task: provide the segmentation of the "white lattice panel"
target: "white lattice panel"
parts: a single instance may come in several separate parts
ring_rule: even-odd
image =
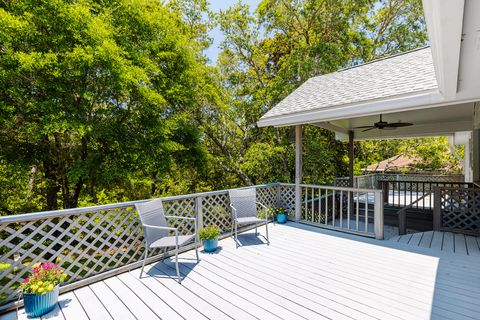
[[[480,234],[480,189],[441,189],[441,195],[442,227],[444,228],[468,231],[479,232]]]
[[[232,226],[232,217],[231,213],[229,197],[227,192],[224,193],[207,196],[202,199],[203,215],[203,226],[216,225],[221,228],[222,232],[230,231]]]
[[[0,273],[0,306],[15,301],[18,284],[28,273],[35,262],[54,261],[57,257],[61,259],[60,265],[68,276],[66,283],[70,283],[141,260],[144,252],[143,232],[141,224],[133,205],[129,204],[103,210],[95,210],[56,217],[46,217],[33,221],[0,223],[0,235],[2,240],[0,244],[0,262],[11,264],[10,268]],[[216,224],[225,232],[231,231],[231,215],[228,192],[221,193],[215,192],[201,196],[203,225]],[[166,198],[164,204],[167,215],[195,217],[198,195],[190,195],[173,200]],[[276,203],[276,186],[258,188],[258,200],[270,207]],[[194,225],[192,221],[170,219],[170,223],[179,229],[181,234],[194,233]],[[281,187],[281,194],[287,198],[282,200],[285,206],[293,204],[293,187]],[[160,250],[149,251],[149,256],[159,255]]]
[[[293,210],[295,207],[295,188],[292,186],[280,186],[280,198],[281,202],[280,206],[288,209]]]
[[[276,188],[274,187],[262,187],[256,189],[257,195],[257,201],[268,207],[275,207],[276,203]]]

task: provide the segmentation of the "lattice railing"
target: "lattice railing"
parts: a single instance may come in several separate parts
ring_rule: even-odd
[[[60,264],[68,276],[66,283],[67,286],[97,275],[101,276],[141,261],[144,250],[143,233],[140,222],[134,207],[135,203],[146,201],[142,201],[114,204],[91,207],[0,217],[0,263],[9,267],[0,273],[0,311],[15,300],[18,284],[36,262],[40,261],[61,259]],[[218,225],[224,233],[231,230],[231,213],[229,205],[228,190],[162,198],[167,215],[197,217],[199,225]],[[275,206],[279,201],[289,207],[294,200],[292,187],[282,187],[278,184],[256,186],[258,201],[268,206]],[[171,221],[182,234],[193,233],[194,223],[186,220]],[[150,257],[159,256],[160,251],[151,251]],[[282,195],[285,199],[279,199],[278,195]]]
[[[480,189],[474,188],[439,188],[441,187],[435,189],[434,196],[435,205],[434,214],[434,229],[439,230],[457,231],[467,233],[480,234]]]

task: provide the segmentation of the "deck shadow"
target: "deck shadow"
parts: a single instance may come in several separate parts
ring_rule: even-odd
[[[206,252],[205,250],[201,250],[199,251],[203,254],[212,255],[219,254],[223,249],[223,247],[222,246],[218,246],[216,250],[212,252]]]
[[[160,279],[176,279],[177,275],[175,265],[175,259],[165,259],[164,261],[160,261],[151,265],[152,267],[145,273],[149,276],[154,277]],[[179,258],[179,267],[181,274],[181,278],[183,279],[187,277],[189,272],[193,270],[197,264],[196,259],[191,259]]]
[[[264,234],[255,234],[255,232],[249,232],[251,233],[246,233],[238,234],[237,241],[240,247],[243,246],[248,246],[265,245],[267,244],[266,240],[263,235]]]

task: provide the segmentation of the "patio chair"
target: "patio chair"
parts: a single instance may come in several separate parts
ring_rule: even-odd
[[[257,205],[258,205],[267,210],[266,206],[261,203],[257,202],[256,195],[256,188],[250,188],[248,189],[235,189],[229,190],[230,204],[232,211],[232,219],[233,223],[232,234],[236,243],[237,249],[239,245],[238,240],[238,225],[247,224],[255,224],[255,233],[258,237],[258,230],[257,228],[259,223],[265,223],[267,244],[269,245],[268,226],[268,220],[266,216],[265,219],[257,218]]]
[[[161,199],[154,200],[144,203],[134,204],[137,210],[143,227],[145,241],[146,245],[144,258],[140,275],[140,279],[142,276],[149,249],[160,248],[165,248],[165,252],[168,247],[175,247],[175,261],[177,277],[178,282],[180,283],[181,279],[179,270],[178,259],[179,248],[193,242],[195,243],[195,247],[197,262],[199,261],[198,248],[198,242],[197,223],[195,218],[178,216],[166,216]],[[178,229],[167,224],[167,219],[186,220],[194,222],[194,233],[187,235],[179,235]],[[174,232],[173,236],[168,235],[170,232]]]

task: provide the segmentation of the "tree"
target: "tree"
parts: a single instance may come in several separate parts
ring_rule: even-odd
[[[154,0],[138,1],[67,1],[45,0],[40,3],[25,0],[3,1],[0,7],[0,107],[1,157],[10,163],[16,163],[38,167],[39,177],[45,182],[44,191],[47,209],[77,207],[80,194],[85,190],[95,194],[95,186],[106,188],[120,185],[139,172],[154,179],[168,175],[174,167],[191,166],[201,167],[205,153],[198,128],[188,120],[195,111],[194,103],[197,87],[198,46],[191,44],[197,42],[198,34],[192,35],[179,15]]]
[[[251,14],[248,6],[240,2],[218,15],[217,19],[225,38],[217,64],[223,86],[226,92],[226,112],[218,116],[217,125],[210,123],[211,130],[209,149],[228,171],[234,173],[230,184],[237,185],[248,183],[269,182],[278,179],[292,182],[294,175],[293,155],[294,135],[290,128],[257,128],[256,123],[261,116],[309,78],[331,72],[387,54],[391,54],[414,48],[425,43],[426,37],[420,1],[415,0],[393,1],[293,0],[262,0],[255,14]],[[347,174],[346,146],[336,141],[331,132],[308,126],[305,130],[304,181],[312,183],[329,183],[335,176]],[[383,28],[375,28],[381,23]]]

